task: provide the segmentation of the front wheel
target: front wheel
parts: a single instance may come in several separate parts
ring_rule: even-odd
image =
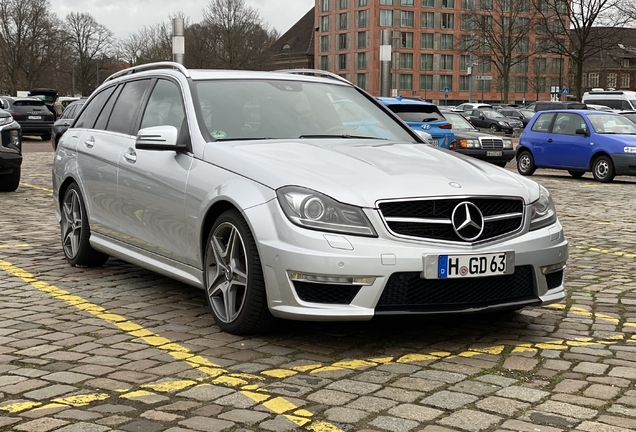
[[[489,128],[490,130],[490,131],[494,132],[498,132],[499,131],[499,127],[495,124],[491,124]]]
[[[90,235],[90,229],[85,205],[79,187],[76,183],[72,183],[65,192],[63,197],[61,209],[61,232],[63,252],[67,260],[71,266],[84,267],[94,267],[103,265],[109,256],[92,248],[89,241]]]
[[[596,180],[603,183],[611,182],[615,176],[615,171],[611,159],[607,156],[602,155],[595,159],[592,169],[593,175]]]
[[[224,331],[234,334],[264,333],[272,327],[274,319],[267,306],[267,298],[262,268],[255,240],[246,222],[237,210],[227,210],[215,222],[207,239],[204,258],[204,278],[206,297],[217,325]]]
[[[528,151],[524,149],[517,157],[517,167],[518,171],[521,175],[528,176],[532,175],[536,169],[533,158],[532,154]]]
[[[21,172],[21,168],[14,168],[12,173],[0,176],[0,192],[11,192],[15,191],[18,187],[20,180]]]

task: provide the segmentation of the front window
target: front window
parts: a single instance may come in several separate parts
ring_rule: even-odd
[[[196,110],[205,135],[212,141],[223,141],[261,139],[287,139],[296,140],[302,136],[308,139],[330,135],[340,138],[344,135],[359,136],[413,142],[414,138],[380,108],[368,100],[353,87],[335,83],[321,83],[291,80],[286,76],[279,80],[274,78],[266,80],[241,79],[195,81],[197,97]],[[356,81],[360,84],[362,74],[356,74]],[[350,115],[344,113],[355,113],[356,118],[352,120]]]
[[[596,133],[603,134],[623,134],[636,135],[636,125],[626,118],[620,115],[598,114],[591,114],[587,116]]]

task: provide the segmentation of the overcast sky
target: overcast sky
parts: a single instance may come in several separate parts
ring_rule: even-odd
[[[131,33],[146,25],[168,20],[170,15],[181,11],[190,17],[190,22],[199,22],[202,18],[202,10],[207,4],[207,0],[80,0],[49,0],[53,10],[62,20],[69,12],[86,12],[91,14],[98,22],[112,31],[116,37],[124,39]],[[246,4],[257,9],[266,23],[275,28],[282,34],[286,31],[314,5],[314,0],[245,0]]]

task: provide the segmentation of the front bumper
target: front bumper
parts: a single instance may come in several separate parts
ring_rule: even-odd
[[[636,154],[611,154],[611,158],[614,165],[616,175],[636,175]]]
[[[477,159],[493,163],[507,163],[515,157],[515,149],[494,149],[490,150],[482,149],[474,149],[458,148],[457,152]],[[495,155],[498,151],[502,155]]]
[[[268,203],[245,210],[245,215],[251,226],[258,245],[267,291],[269,307],[273,315],[282,318],[304,320],[367,320],[378,314],[431,314],[487,311],[558,302],[565,297],[563,268],[559,267],[547,279],[542,269],[566,262],[568,255],[568,245],[559,222],[539,230],[528,233],[528,217],[522,233],[505,240],[482,245],[444,244],[438,242],[401,240],[389,235],[376,211],[366,210],[367,215],[378,232],[378,238],[333,234],[303,229],[291,224],[281,211],[277,201],[273,200]],[[394,279],[406,278],[422,288],[416,293],[426,301],[428,293],[444,293],[444,280],[432,279],[434,287],[416,276],[424,270],[424,255],[468,253],[477,254],[515,251],[515,267],[520,275],[525,272],[529,286],[525,296],[489,296],[489,281],[484,278],[458,279],[464,300],[450,304],[444,302],[435,304],[393,304],[384,291],[402,283]],[[350,276],[375,278],[370,285],[354,287],[345,284],[337,285],[292,282],[288,271],[343,277]],[[471,290],[481,290],[486,295],[479,301],[471,301]],[[507,289],[504,285],[499,284],[499,291]],[[482,286],[471,287],[472,281]]]
[[[0,126],[0,174],[10,174],[15,169],[20,168],[22,162],[20,126],[15,122],[6,125]],[[12,139],[12,135],[17,134],[17,143]]]

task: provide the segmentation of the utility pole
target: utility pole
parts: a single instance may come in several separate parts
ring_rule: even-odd
[[[180,64],[184,64],[185,45],[184,36],[184,18],[173,18],[173,32],[172,43],[173,61]]]
[[[391,79],[391,55],[392,35],[393,33],[391,29],[381,29],[380,52],[380,96],[385,97],[390,97]]]
[[[474,34],[475,33],[471,32],[471,36],[469,50],[469,65],[467,69],[469,78],[469,103],[472,103],[473,83],[473,76],[472,72],[473,68],[473,42]]]

